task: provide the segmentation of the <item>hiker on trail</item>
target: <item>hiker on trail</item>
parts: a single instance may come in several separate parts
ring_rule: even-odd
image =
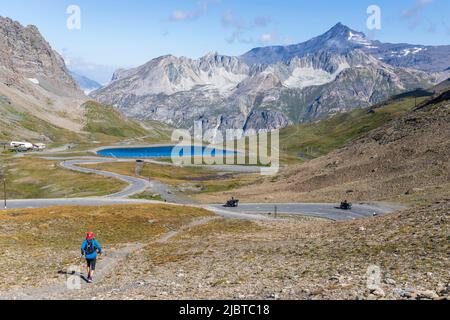
[[[85,257],[87,263],[88,275],[87,281],[92,284],[93,278],[96,267],[97,254],[102,254],[102,250],[99,243],[95,238],[94,232],[88,232],[86,238],[81,247],[81,258]]]

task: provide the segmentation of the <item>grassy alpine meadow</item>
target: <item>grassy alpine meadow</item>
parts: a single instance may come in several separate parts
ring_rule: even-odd
[[[414,97],[401,96],[383,104],[367,109],[359,109],[349,112],[337,114],[327,119],[315,123],[290,126],[280,131],[280,161],[284,164],[293,164],[319,157],[324,155],[343,146],[347,143],[374,129],[378,128],[390,121],[404,115],[414,107],[416,102]],[[417,99],[417,103],[421,103],[428,98],[420,95]]]
[[[141,172],[140,176],[158,180],[171,185],[175,185],[187,180],[205,177],[216,174],[217,172],[208,170],[203,168],[194,167],[179,167],[168,165],[162,165],[150,163],[145,163]],[[123,175],[136,176],[136,170],[135,172],[136,164],[133,162],[125,162],[117,163],[111,162],[113,163],[86,164],[81,166],[83,167],[109,171]]]
[[[26,157],[9,157],[0,160],[5,172],[7,183],[7,194],[9,199],[28,199],[51,198],[61,198],[65,197],[72,198],[78,197],[101,196],[118,192],[125,188],[127,184],[118,180],[93,174],[87,174],[75,172],[59,167],[58,165],[60,161],[50,161],[34,157]]]
[[[24,112],[17,111],[13,105],[4,105],[0,102],[0,141],[22,140],[34,142],[45,142],[49,148],[56,148],[69,144],[73,144],[73,151],[85,151],[94,148],[120,142],[149,143],[158,143],[170,141],[171,127],[155,121],[140,122],[128,119],[113,108],[93,101],[89,101],[83,104],[84,114],[82,126],[81,130],[76,132],[57,126],[46,121]],[[45,137],[45,141],[41,140]]]
[[[196,208],[178,206],[158,205],[127,205],[96,207],[58,207],[42,209],[19,209],[0,212],[0,266],[2,270],[0,277],[0,291],[10,290],[24,286],[28,287],[48,285],[65,279],[58,272],[65,269],[72,264],[79,264],[79,248],[88,231],[94,232],[106,252],[117,249],[127,244],[136,243],[146,244],[155,241],[162,235],[173,230],[176,230],[194,220],[212,216],[208,211]]]
[[[398,288],[434,288],[447,281],[448,264],[446,246],[448,239],[446,224],[442,221],[449,204],[445,202],[426,208],[414,208],[381,218],[338,223],[316,219],[301,221],[260,222],[218,219],[179,234],[167,243],[146,246],[143,251],[130,257],[129,266],[133,273],[118,271],[106,284],[125,287],[114,298],[121,299],[132,297],[143,299],[163,298],[168,299],[301,299],[374,299],[367,287],[367,273],[372,264],[382,268],[385,279],[391,279],[380,284],[388,300],[398,298]],[[126,287],[133,277],[152,279],[151,286]],[[106,297],[100,293],[99,298]]]
[[[85,103],[86,124],[83,130],[89,133],[89,141],[94,140],[104,142],[112,142],[123,141],[126,139],[140,139],[147,143],[154,142],[170,141],[170,128],[167,126],[155,121],[151,121],[144,123],[137,123],[139,122],[127,118],[110,106],[106,106],[93,101]]]
[[[136,165],[132,162],[124,162],[120,163],[104,163],[83,165],[83,167],[109,171],[124,175],[142,177],[150,179],[157,180],[176,188],[184,194],[192,197],[198,200],[202,200],[206,194],[222,191],[227,191],[253,183],[257,182],[262,177],[257,174],[244,174],[221,172],[200,167],[182,167],[167,165],[162,165],[151,163],[145,163],[142,170],[139,175],[136,175]],[[153,199],[152,195],[140,195],[140,199]]]
[[[100,285],[103,290],[92,291],[97,299],[226,299],[234,298],[241,299],[374,299],[367,285],[367,272],[373,264],[382,268],[385,281],[380,285],[387,299],[399,298],[398,288],[415,287],[422,289],[439,287],[441,283],[446,283],[448,266],[446,247],[448,237],[443,219],[448,207],[448,201],[425,208],[415,208],[378,218],[337,223],[316,219],[308,218],[303,221],[283,220],[276,223],[271,222],[215,219],[179,233],[166,242],[149,244],[128,257],[126,271],[119,264],[114,270]],[[129,286],[137,279],[145,279],[142,286]],[[122,288],[112,294],[107,290],[111,287]],[[71,298],[82,298],[82,293],[74,292]]]

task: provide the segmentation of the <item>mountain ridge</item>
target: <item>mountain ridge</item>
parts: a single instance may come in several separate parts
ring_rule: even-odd
[[[383,43],[377,40],[371,40],[362,32],[356,31],[340,23],[339,23],[322,35],[301,43],[287,46],[275,46],[255,48],[240,56],[240,59],[251,64],[272,64],[281,61],[289,60],[296,56],[304,56],[322,49],[324,45],[331,51],[344,52],[355,49],[360,49],[369,54],[388,63],[398,67],[408,67],[415,66],[416,69],[429,72],[438,72],[448,70],[448,56],[450,56],[450,45],[434,46],[417,45],[404,43],[395,44],[393,43]],[[337,43],[336,39],[340,39]]]
[[[195,122],[201,122],[203,129],[212,129],[224,132],[226,129],[267,130],[282,128],[291,124],[318,120],[335,113],[369,106],[394,95],[419,88],[428,88],[443,80],[444,74],[413,69],[407,66],[400,68],[366,52],[373,49],[373,42],[369,42],[363,33],[357,32],[341,24],[337,24],[326,33],[296,47],[301,49],[302,54],[293,54],[288,60],[278,59],[272,64],[259,63],[249,64],[245,56],[233,57],[212,52],[198,59],[167,55],[153,59],[141,66],[127,70],[118,70],[109,85],[92,93],[91,97],[104,104],[113,105],[128,116],[144,120],[155,120],[179,127],[192,129]],[[271,55],[267,54],[265,59],[271,59]]]

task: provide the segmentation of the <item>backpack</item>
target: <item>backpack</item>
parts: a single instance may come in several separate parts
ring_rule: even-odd
[[[85,251],[87,255],[90,255],[94,253],[95,252],[95,248],[93,240],[87,240],[86,248]]]

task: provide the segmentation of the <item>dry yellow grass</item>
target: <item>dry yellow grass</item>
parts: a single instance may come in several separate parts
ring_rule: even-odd
[[[210,193],[225,191],[248,185],[261,180],[261,176],[254,174],[222,174],[216,171],[209,170],[204,168],[192,167],[180,167],[160,165],[156,164],[146,163],[142,171],[139,176],[160,181],[171,186],[187,190],[181,190],[185,195],[190,196],[197,201],[208,202]],[[136,176],[135,167],[135,163],[103,163],[101,164],[83,165],[83,167],[109,171],[124,175],[132,176]]]
[[[101,196],[121,191],[127,184],[116,179],[101,176],[93,174],[87,174],[70,171],[59,167],[59,161],[49,161],[33,157],[11,157],[6,159],[2,159],[1,164],[6,170],[8,198],[16,199],[41,198],[76,197]]]
[[[129,243],[150,243],[166,232],[177,229],[195,218],[213,215],[205,210],[190,207],[159,205],[121,205],[119,206],[91,207],[59,207],[44,209],[25,209],[5,211],[0,213],[0,267],[2,271],[0,275],[0,290],[14,287],[25,286],[29,287],[41,284],[48,284],[50,279],[58,279],[58,270],[64,270],[80,256],[79,248],[86,232],[91,231],[95,232],[99,241],[106,250],[119,247]]]
[[[133,270],[133,276],[126,274],[111,277],[109,285],[126,288],[133,278],[146,279],[152,284],[146,287],[121,290],[115,298],[129,297],[175,299],[239,299],[243,298],[262,299],[271,298],[275,294],[282,299],[366,299],[371,297],[367,285],[367,270],[372,264],[381,268],[381,280],[388,278],[394,279],[397,285],[381,284],[387,298],[399,299],[398,290],[412,287],[421,290],[435,290],[441,284],[448,283],[448,217],[449,201],[432,206],[411,209],[395,214],[366,220],[337,223],[317,220],[306,222],[261,222],[233,221],[220,219],[192,229],[173,238],[167,243],[148,246],[138,255],[132,255],[128,264]]]
[[[171,185],[175,185],[194,179],[216,174],[215,172],[199,168],[189,168],[152,164],[146,163],[140,175],[140,176],[161,181],[162,182]],[[83,167],[109,171],[124,175],[132,176],[136,176],[135,167],[136,167],[135,163],[104,163],[88,165],[83,165]]]

